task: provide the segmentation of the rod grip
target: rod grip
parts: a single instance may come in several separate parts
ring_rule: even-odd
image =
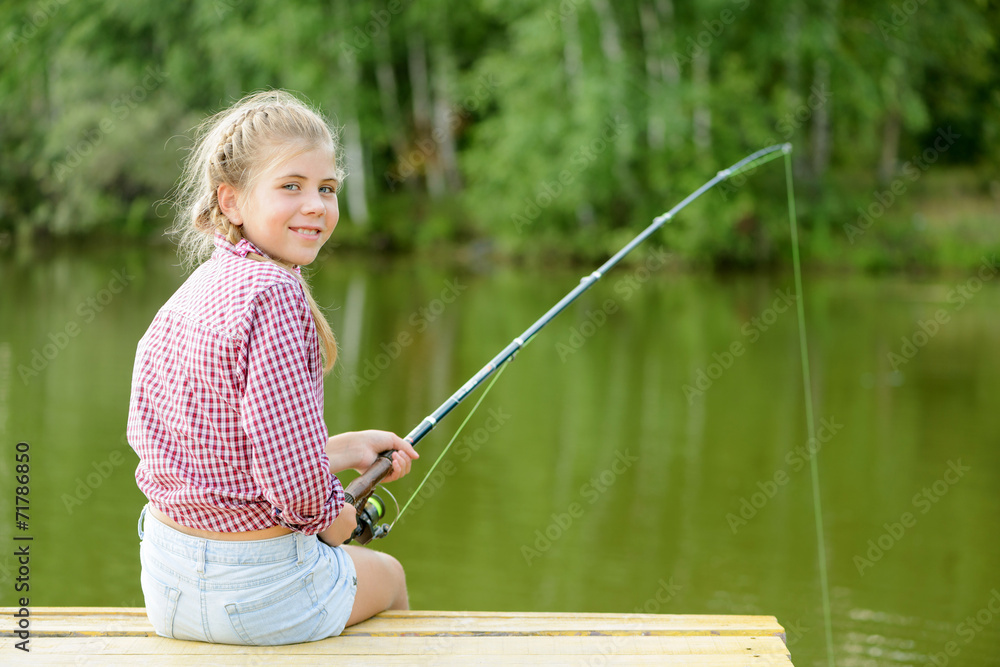
[[[359,510],[363,509],[363,505],[379,482],[391,472],[392,468],[391,456],[393,450],[389,450],[380,453],[374,464],[361,475],[350,483],[345,490],[345,498],[349,503],[362,506]]]

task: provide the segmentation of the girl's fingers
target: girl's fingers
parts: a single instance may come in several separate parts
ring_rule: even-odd
[[[392,454],[392,464],[393,472],[387,477],[387,481],[394,481],[404,476],[410,472],[410,460],[404,453],[397,451]]]
[[[401,477],[408,473],[409,471],[408,459],[402,453],[398,452],[394,452],[393,459],[394,468]]]
[[[365,433],[366,437],[364,441],[366,449],[370,452],[371,464],[379,453],[389,449],[393,450],[391,459],[392,463],[392,472],[387,476],[385,481],[394,481],[404,476],[410,472],[413,459],[419,458],[419,455],[410,443],[391,432],[374,430],[370,430]]]
[[[394,435],[393,448],[394,449],[410,458],[419,458],[419,455],[411,444],[407,441]]]

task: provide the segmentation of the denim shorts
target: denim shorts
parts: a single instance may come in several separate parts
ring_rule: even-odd
[[[313,641],[341,634],[350,615],[357,589],[356,571],[352,559],[343,549],[326,545],[315,537],[295,533],[271,539],[251,541],[220,541],[189,536],[162,523],[144,509],[139,518],[141,582],[148,617],[158,635],[171,638],[240,645],[278,645]]]

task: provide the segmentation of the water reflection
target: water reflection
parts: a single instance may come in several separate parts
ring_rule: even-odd
[[[955,642],[953,664],[989,665],[1000,651],[1000,621],[985,623],[971,637],[957,627],[990,603],[1000,548],[994,527],[1000,518],[997,387],[1000,291],[989,281],[958,309],[947,297],[967,276],[944,276],[933,281],[836,276],[807,278],[805,293],[817,418],[840,426],[813,452],[806,441],[796,318],[784,300],[792,280],[784,275],[716,278],[656,272],[628,290],[637,269],[624,268],[607,276],[518,355],[446,459],[450,464],[427,487],[393,535],[381,545],[406,563],[414,606],[437,609],[772,614],[785,624],[796,665],[825,662],[808,456],[819,456],[838,665],[925,664]],[[134,347],[154,313],[183,278],[169,253],[109,251],[103,254],[57,256],[30,265],[3,260],[0,275],[0,439],[31,441],[33,456],[34,605],[139,605],[136,516],[143,501],[132,480],[135,458],[123,440]],[[330,431],[374,427],[407,432],[575,284],[581,271],[528,272],[504,266],[476,270],[444,263],[335,258],[317,270],[312,281],[339,338],[340,360],[325,389]],[[904,362],[893,367],[890,358],[941,308],[951,317]],[[471,400],[421,443],[428,467],[464,417]],[[940,493],[934,488],[956,461],[970,470]],[[3,604],[11,604],[10,556],[0,559]],[[125,288],[104,299],[116,271],[130,277]],[[402,501],[417,486],[417,475],[393,485]],[[894,527],[908,511],[913,516],[900,535]],[[0,470],[9,480],[11,461],[4,456]],[[0,537],[10,540],[10,523],[0,524]],[[915,501],[926,487],[935,501]]]

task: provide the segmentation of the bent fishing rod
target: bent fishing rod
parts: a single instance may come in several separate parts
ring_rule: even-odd
[[[439,407],[421,421],[404,439],[414,446],[471,393],[508,362],[543,328],[627,255],[692,202],[719,183],[790,152],[792,148],[791,144],[785,143],[761,149],[721,171],[667,212],[655,218],[647,227],[596,270],[581,279],[578,285],[522,333],[513,340]],[[388,524],[376,525],[384,514],[385,504],[374,492],[376,487],[392,470],[391,456],[393,449],[379,454],[374,464],[345,488],[345,500],[357,508],[358,525],[348,542],[353,540],[363,545],[373,539],[385,537],[391,528]]]

